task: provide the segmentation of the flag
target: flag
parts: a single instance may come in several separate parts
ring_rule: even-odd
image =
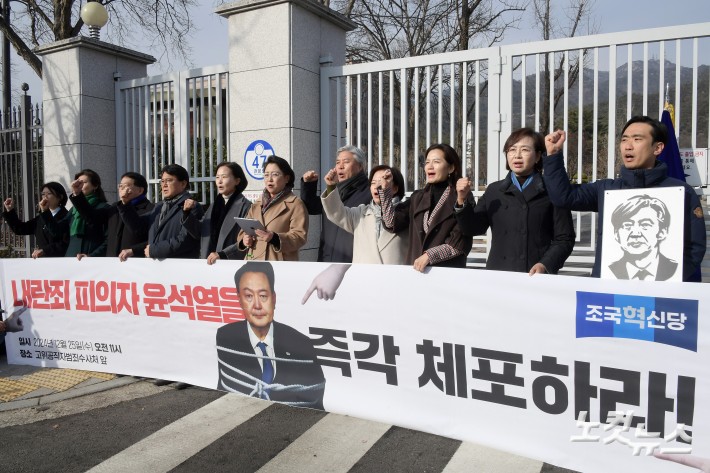
[[[662,114],[661,121],[667,128],[668,136],[667,142],[658,159],[666,164],[668,168],[668,176],[681,180],[685,183],[685,175],[679,149],[674,130],[673,122],[669,110],[664,110]]]

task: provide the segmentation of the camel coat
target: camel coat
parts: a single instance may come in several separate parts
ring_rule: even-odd
[[[251,206],[245,218],[257,220],[268,230],[277,234],[280,240],[280,246],[278,249],[273,244],[258,240],[253,251],[253,260],[282,261],[299,261],[299,249],[306,243],[308,227],[308,215],[305,205],[301,199],[289,192],[268,208],[264,215],[261,210],[262,206],[261,199],[255,201]],[[246,250],[243,244],[244,231],[240,230],[237,241],[240,250]]]

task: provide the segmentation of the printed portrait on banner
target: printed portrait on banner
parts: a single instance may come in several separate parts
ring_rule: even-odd
[[[609,279],[667,281],[682,281],[683,241],[683,219],[684,191],[682,187],[631,189],[607,191],[605,194],[602,249],[601,277]]]
[[[249,261],[239,268],[234,275],[234,281],[245,320],[224,325],[217,330],[216,339],[219,378],[217,389],[284,403],[294,406],[322,409],[325,384],[323,371],[317,359],[312,340],[292,327],[274,320],[277,300],[275,274],[271,262]]]

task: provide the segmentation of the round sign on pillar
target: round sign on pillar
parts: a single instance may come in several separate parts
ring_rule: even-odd
[[[258,180],[263,180],[263,165],[267,157],[275,154],[272,146],[267,142],[263,140],[255,140],[247,146],[244,157],[244,168],[251,177]]]

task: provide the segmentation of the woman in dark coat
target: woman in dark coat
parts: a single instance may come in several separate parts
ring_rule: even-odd
[[[570,211],[554,207],[550,201],[541,175],[542,163],[541,158],[545,148],[543,136],[529,128],[522,128],[513,132],[504,144],[504,154],[509,172],[505,179],[490,184],[476,205],[465,197],[470,191],[470,181],[464,177],[457,185],[458,190],[456,218],[463,233],[470,236],[485,234],[490,227],[492,236],[490,253],[486,265],[487,269],[519,272],[556,274],[571,253],[574,245],[575,235]]]
[[[422,273],[427,266],[464,267],[472,245],[472,237],[462,234],[454,216],[454,206],[457,196],[455,185],[461,174],[461,161],[456,151],[448,144],[434,144],[426,150],[424,167],[427,185],[423,189],[415,191],[410,198],[393,208],[390,186],[380,189],[384,227],[396,233],[408,228],[409,246],[407,262]],[[393,179],[391,173],[384,177],[385,180]]]
[[[89,221],[81,215],[75,206],[63,220],[57,223],[61,225],[68,225],[70,235],[68,248],[66,253],[66,257],[76,257],[80,259],[85,256],[105,256],[107,243],[107,229],[106,222],[99,222]],[[75,179],[71,184],[72,194],[70,198],[73,202],[79,194],[87,201],[90,207],[97,209],[109,208],[109,205],[106,200],[99,175],[91,169],[85,169],[75,174]],[[50,232],[54,233],[59,225],[48,225]]]
[[[195,201],[189,199],[184,202],[183,224],[194,238],[200,239],[200,259],[207,259],[207,263],[211,265],[220,259],[243,259],[246,253],[238,249],[237,236],[241,229],[234,219],[245,217],[251,206],[252,202],[242,195],[248,184],[245,173],[237,163],[225,161],[217,165],[215,176],[215,184],[219,194],[214,201],[208,208],[201,220],[197,219],[195,212],[186,212],[193,207]]]
[[[64,231],[53,235],[47,228],[42,219],[42,214],[46,214],[45,218],[54,221],[59,221],[65,218],[68,212],[65,206],[68,200],[66,192],[63,186],[56,182],[46,182],[41,188],[40,201],[38,205],[40,212],[37,216],[25,222],[21,222],[14,208],[13,198],[7,198],[4,202],[4,209],[3,216],[10,229],[17,235],[35,235],[35,248],[31,254],[32,258],[45,257],[63,257],[66,252],[69,239],[68,226],[64,225]]]

